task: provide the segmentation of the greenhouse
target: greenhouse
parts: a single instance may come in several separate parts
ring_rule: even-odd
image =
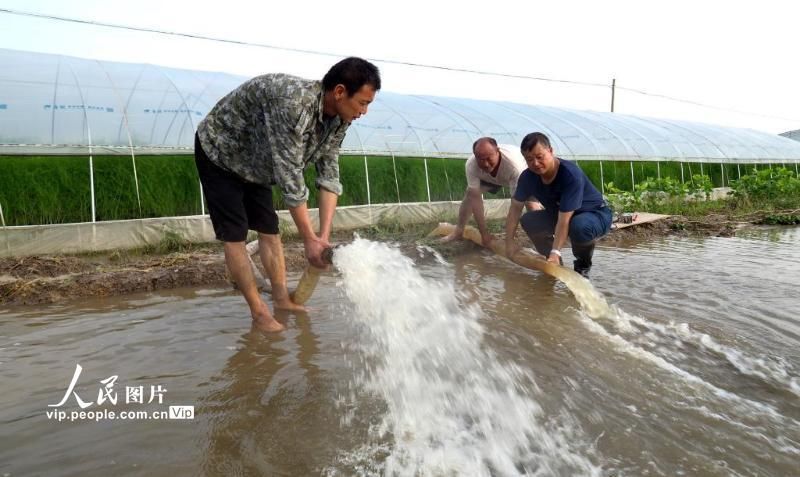
[[[800,141],[800,130],[791,130],[793,131],[789,131],[782,133],[781,132],[781,136],[787,137],[794,140],[799,141]]]
[[[91,223],[137,219],[205,215],[205,208],[192,157],[193,133],[215,102],[247,78],[226,73],[183,70],[145,64],[131,64],[0,49],[0,169],[0,225],[5,227],[50,224]],[[517,145],[525,134],[540,130],[549,136],[559,157],[576,160],[601,190],[611,181],[619,188],[629,188],[648,177],[670,177],[689,182],[695,174],[709,175],[715,186],[724,186],[750,168],[786,164],[797,171],[800,154],[800,142],[763,132],[689,122],[475,99],[410,95],[381,91],[367,114],[351,126],[341,149],[340,168],[345,191],[339,202],[344,206],[447,202],[461,200],[465,186],[464,159],[470,156],[473,140],[490,135],[501,143]]]

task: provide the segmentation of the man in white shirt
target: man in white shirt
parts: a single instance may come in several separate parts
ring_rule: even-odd
[[[498,145],[495,139],[490,137],[482,137],[473,143],[473,154],[467,161],[465,166],[467,182],[467,189],[459,210],[458,222],[453,232],[441,240],[445,242],[462,239],[464,228],[470,214],[474,215],[476,223],[481,234],[483,245],[487,247],[491,244],[492,238],[488,231],[485,220],[482,194],[486,192],[496,194],[502,186],[509,187],[513,197],[516,188],[518,179],[520,174],[527,169],[527,164],[518,147],[509,145]],[[543,207],[537,202],[528,201],[525,206],[530,210],[539,210]]]

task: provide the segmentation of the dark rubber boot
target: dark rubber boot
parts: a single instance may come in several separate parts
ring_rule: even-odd
[[[574,267],[574,270],[586,278],[589,279],[589,272],[592,266],[592,259],[595,246],[594,241],[580,244],[574,243],[573,242],[572,247],[573,254],[576,259],[573,263]]]

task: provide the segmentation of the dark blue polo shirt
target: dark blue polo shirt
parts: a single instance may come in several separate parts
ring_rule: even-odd
[[[544,184],[540,176],[527,169],[520,174],[515,194],[514,199],[521,202],[525,202],[532,196],[539,200],[546,209],[552,211],[568,212],[572,211],[581,212],[596,210],[603,206],[604,202],[601,194],[594,186],[583,171],[573,162],[558,158],[560,163],[555,179],[549,184]]]

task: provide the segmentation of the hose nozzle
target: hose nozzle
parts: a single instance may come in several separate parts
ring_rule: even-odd
[[[323,262],[329,265],[333,265],[333,260],[334,250],[340,246],[342,245],[334,245],[336,246],[329,247],[324,249],[321,254],[321,258]]]

